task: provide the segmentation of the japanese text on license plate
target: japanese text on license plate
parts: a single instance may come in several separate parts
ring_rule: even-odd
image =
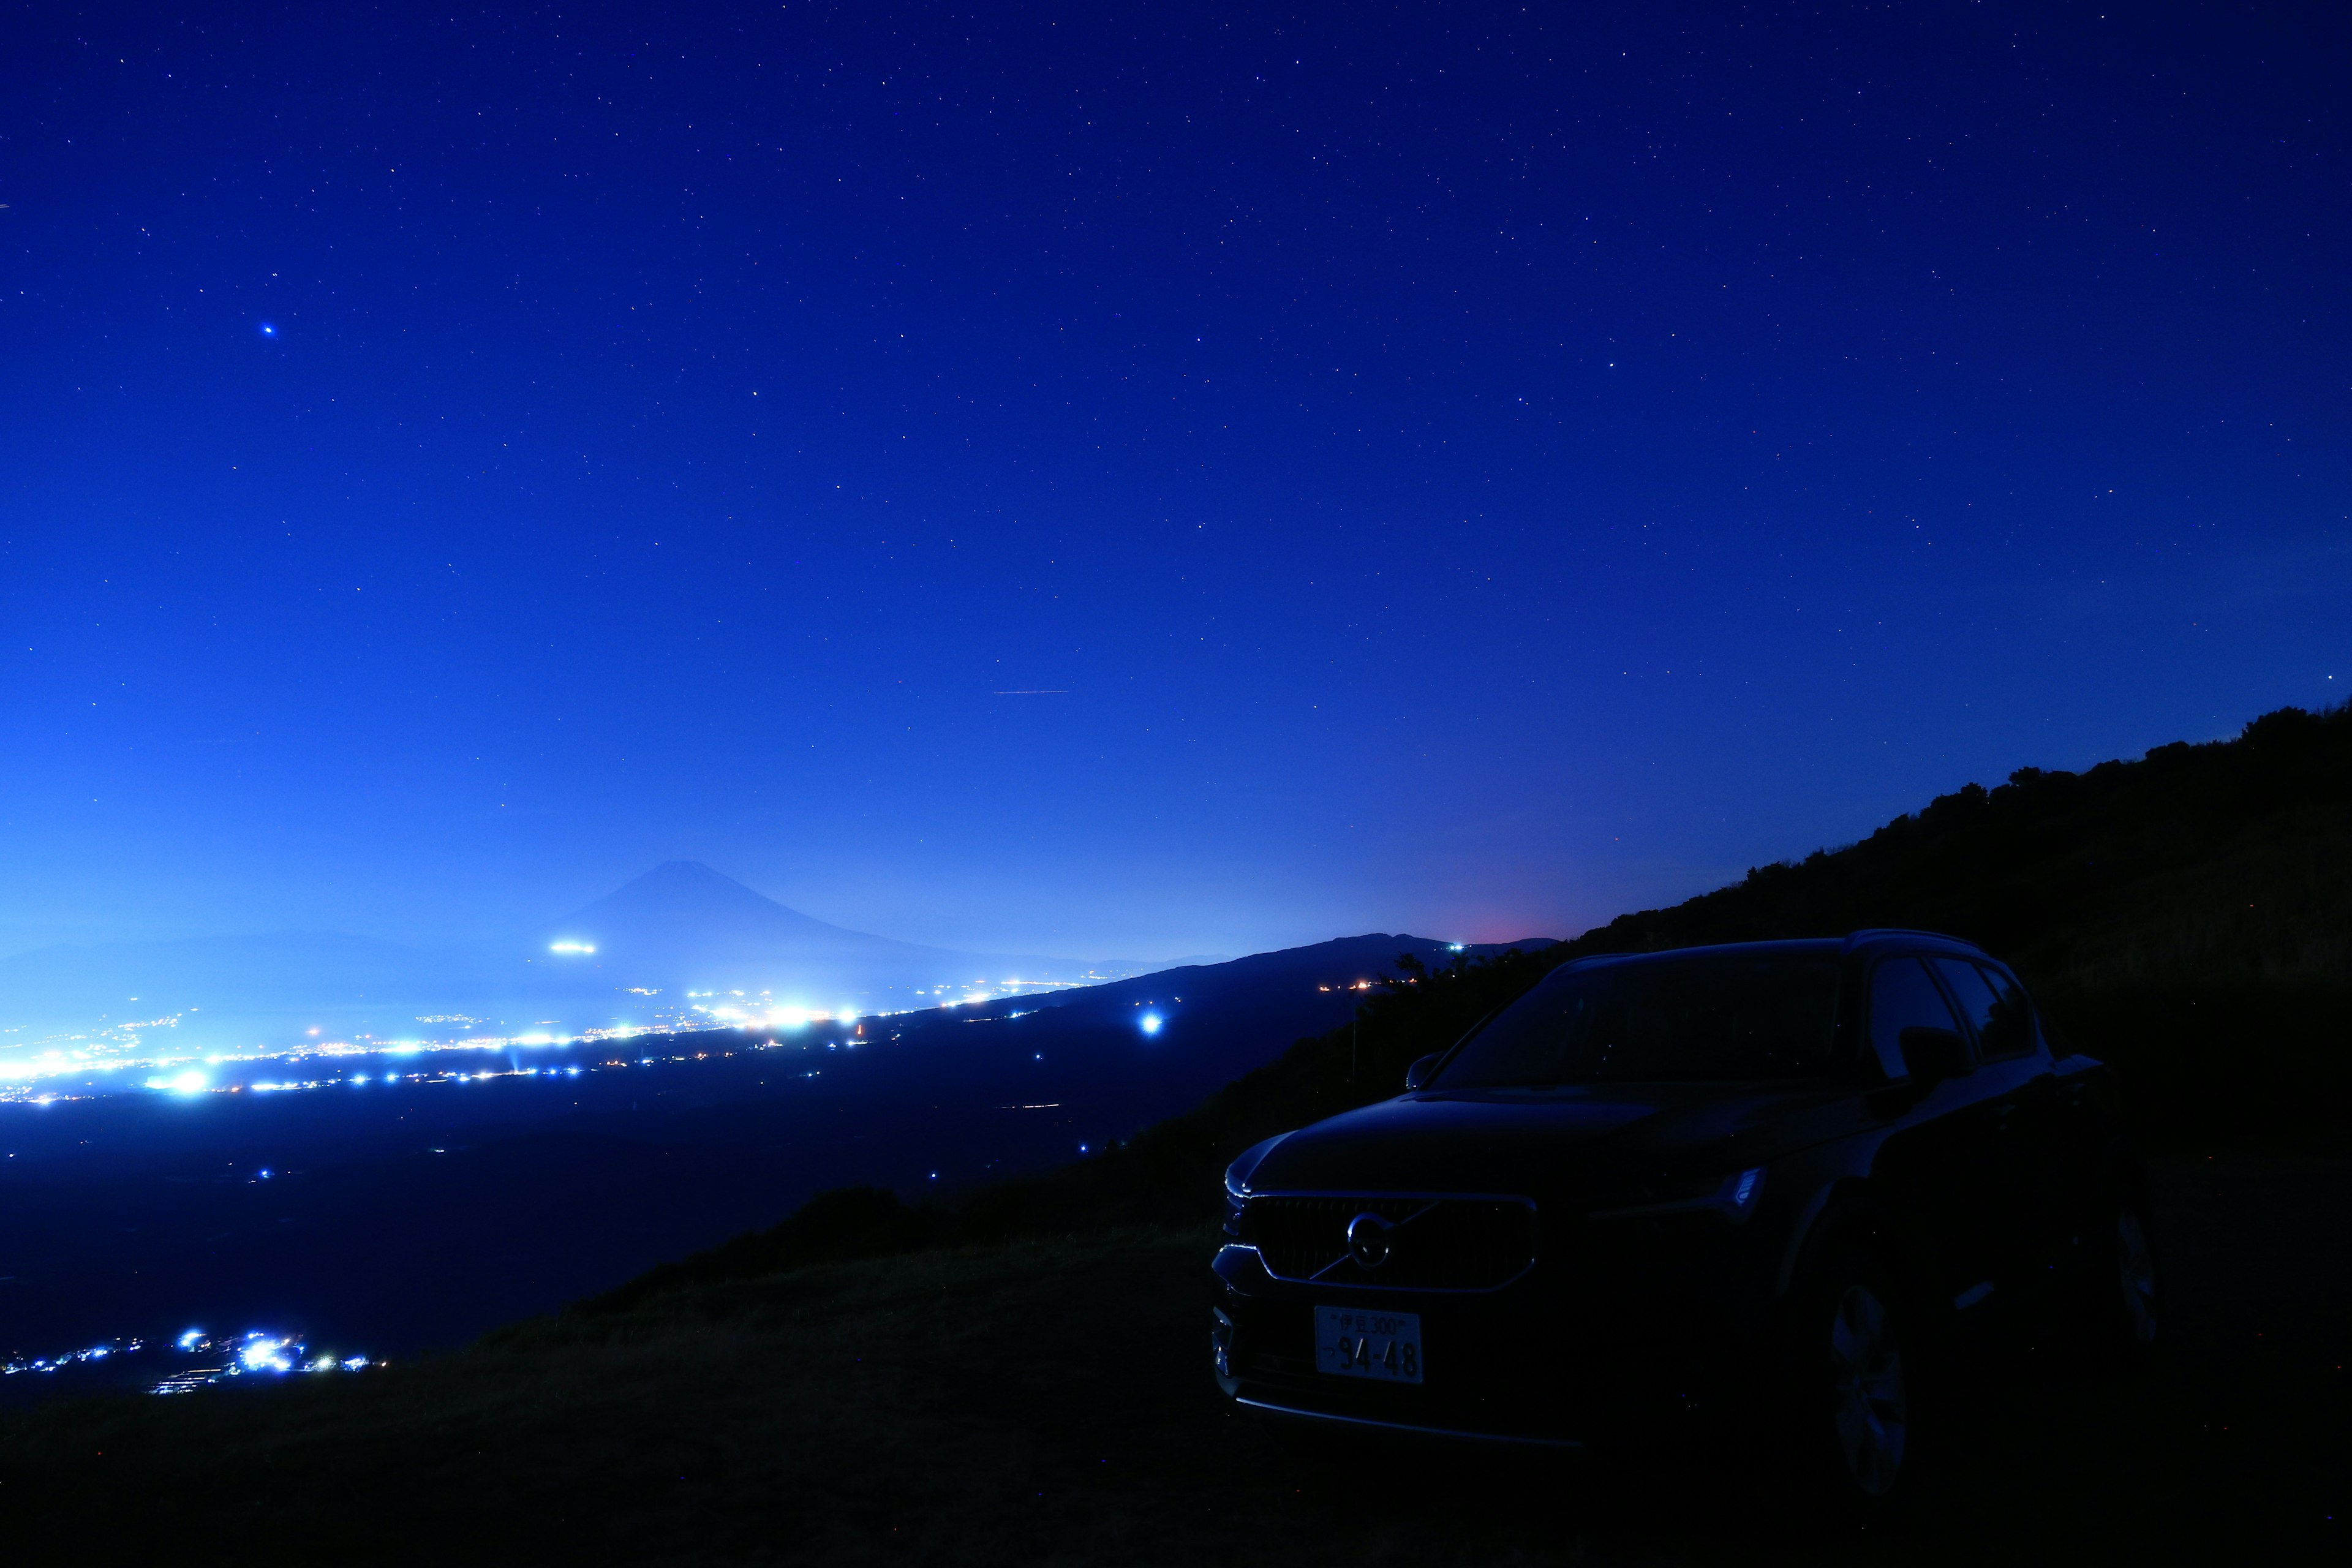
[[[1423,1381],[1424,1362],[1418,1314],[1319,1306],[1316,1310],[1317,1365],[1324,1373],[1417,1385]]]

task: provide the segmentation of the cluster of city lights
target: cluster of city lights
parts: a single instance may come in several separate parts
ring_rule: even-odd
[[[706,1019],[689,1018],[673,1022],[583,1030],[576,1033],[535,1032],[506,1036],[478,1035],[459,1039],[322,1040],[289,1050],[232,1051],[147,1058],[116,1056],[102,1050],[57,1048],[0,1065],[0,1103],[45,1104],[131,1088],[125,1077],[142,1068],[149,1074],[135,1082],[148,1090],[184,1095],[252,1089],[262,1092],[372,1081],[368,1073],[309,1076],[279,1081],[228,1081],[243,1070],[263,1064],[291,1065],[318,1059],[372,1056],[406,1058],[447,1053],[475,1054],[596,1044],[611,1040],[702,1032],[711,1026]],[[416,1070],[379,1074],[375,1081],[449,1080],[461,1076],[455,1068]],[[60,1087],[57,1079],[82,1078],[79,1087]],[[461,1075],[468,1079],[498,1075],[478,1070]]]
[[[143,1349],[144,1342],[134,1337],[66,1352],[51,1357],[30,1359],[13,1359],[0,1363],[0,1376],[33,1373],[54,1373],[75,1364],[101,1361],[112,1356],[130,1353]]]
[[[210,1093],[278,1092],[347,1084],[467,1081],[564,1069],[440,1069],[290,1075],[260,1081],[245,1075],[263,1063],[287,1067],[318,1060],[358,1057],[405,1058],[446,1053],[488,1054],[705,1033],[716,1027],[788,1032],[814,1027],[855,1028],[860,1020],[896,1016],[931,1007],[950,1009],[1096,984],[1110,976],[1090,975],[1079,981],[1034,981],[1016,978],[961,987],[940,985],[914,993],[918,1006],[892,1008],[845,1004],[832,1008],[778,999],[772,991],[688,991],[648,1022],[563,1032],[551,1021],[524,1032],[498,1035],[482,1030],[483,1020],[459,1012],[417,1016],[418,1024],[470,1026],[469,1032],[455,1037],[382,1038],[364,1033],[347,1039],[321,1038],[318,1027],[293,1048],[156,1053],[142,1047],[140,1030],[177,1026],[179,1016],[120,1026],[0,1060],[0,1103],[47,1104],[137,1089],[188,1098]],[[657,989],[628,987],[635,995],[656,996]],[[588,953],[592,943],[553,944]],[[1157,1033],[1158,1016],[1142,1026],[1146,1034]]]
[[[213,1337],[192,1328],[173,1342],[177,1350],[220,1364],[188,1369],[165,1377],[150,1391],[158,1394],[184,1394],[225,1379],[252,1375],[316,1374],[340,1372],[353,1373],[388,1364],[360,1354],[338,1355],[331,1352],[314,1352],[297,1337],[255,1330],[235,1336]]]
[[[146,1080],[146,1088],[175,1095],[227,1094],[269,1094],[374,1085],[471,1084],[508,1079],[564,1079],[603,1069],[706,1060],[714,1056],[731,1058],[738,1050],[669,1052],[635,1058],[613,1058],[595,1061],[433,1069],[387,1070],[374,1075],[364,1071],[332,1076],[217,1083],[194,1071]],[[737,1048],[745,1051],[812,1049],[814,1042],[752,1038]],[[858,1033],[841,1039],[822,1041],[826,1049],[854,1048],[865,1043],[862,1026],[852,1026]],[[44,1105],[74,1096],[41,1096],[28,1102]],[[554,1044],[590,1043],[584,1035],[576,1041],[550,1041]],[[733,1026],[747,1031],[757,1026],[747,1022]]]
[[[342,1354],[314,1351],[298,1336],[259,1330],[229,1336],[213,1336],[193,1328],[169,1342],[168,1350],[203,1363],[173,1372],[152,1387],[152,1394],[179,1394],[233,1377],[361,1371],[387,1364],[359,1353]],[[124,1338],[52,1356],[0,1361],[0,1375],[47,1374],[153,1349],[141,1338]]]

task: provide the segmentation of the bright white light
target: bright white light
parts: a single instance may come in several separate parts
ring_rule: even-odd
[[[588,954],[596,952],[595,947],[590,943],[569,941],[561,941],[551,943],[550,951],[561,953]]]
[[[1154,1036],[1159,1033],[1162,1026],[1162,1020],[1157,1014],[1144,1014],[1139,1021],[1139,1027],[1146,1036]]]
[[[365,1368],[370,1363],[364,1355],[355,1355],[344,1359],[341,1364],[344,1371],[356,1371]]]
[[[199,1092],[206,1087],[207,1079],[202,1072],[191,1070],[183,1073],[170,1080],[170,1087],[179,1092],[188,1094]]]
[[[203,1337],[202,1330],[192,1329],[184,1332],[175,1342],[179,1348],[185,1350],[193,1348]]]
[[[772,1020],[779,1026],[791,1029],[800,1028],[808,1022],[809,1015],[805,1010],[799,1008],[781,1008],[772,1014]]]

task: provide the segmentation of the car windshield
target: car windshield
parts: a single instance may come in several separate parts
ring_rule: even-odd
[[[1833,954],[1717,952],[1558,972],[1498,1015],[1469,1040],[1430,1087],[1454,1089],[1622,1081],[1755,1079],[1814,1077],[1826,1071],[1833,1051],[1840,967]]]

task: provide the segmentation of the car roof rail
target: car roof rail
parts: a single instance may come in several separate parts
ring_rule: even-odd
[[[1978,943],[1945,933],[1912,928],[1861,928],[1849,932],[1844,939],[1844,946],[1849,951],[1864,943],[1890,939],[1923,939],[1962,948],[1979,953],[1985,952]]]

